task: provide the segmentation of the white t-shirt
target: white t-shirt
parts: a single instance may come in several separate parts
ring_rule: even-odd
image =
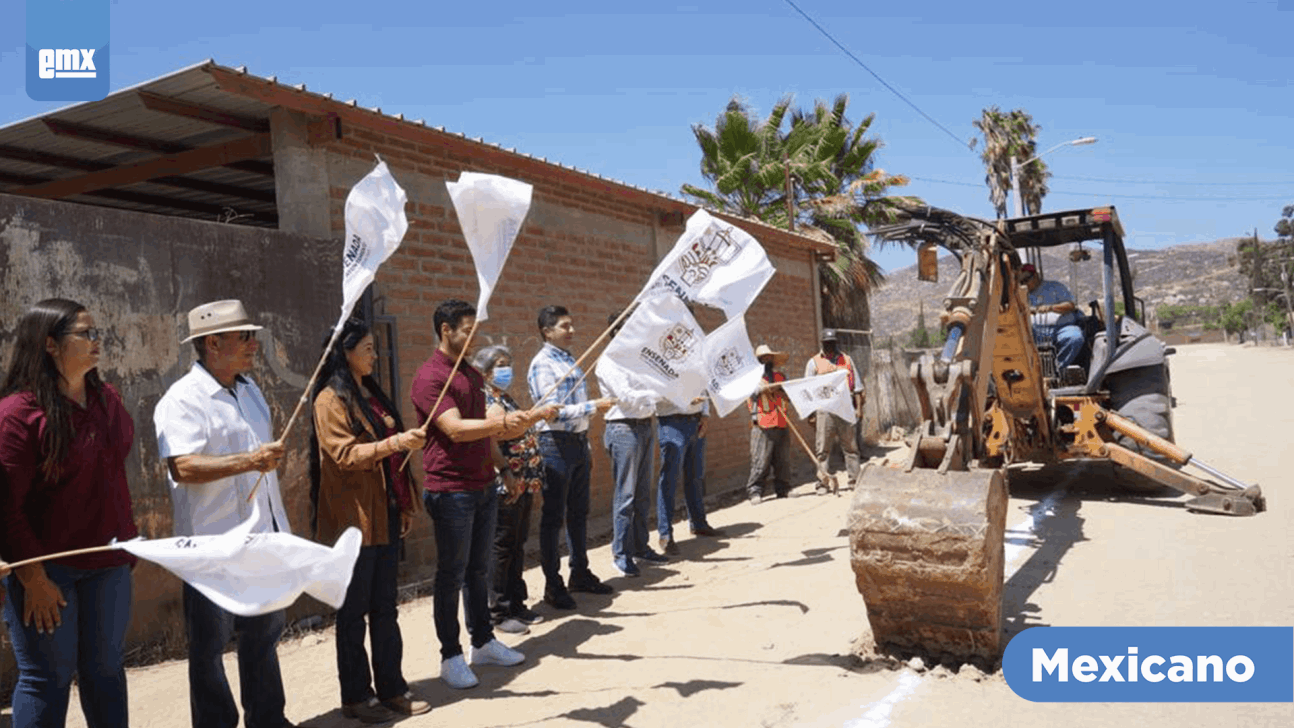
[[[232,392],[224,387],[200,364],[195,362],[191,370],[169,388],[155,408],[154,419],[160,459],[193,454],[216,456],[250,452],[273,440],[269,407],[258,387],[250,379],[240,376]],[[220,534],[251,517],[252,504],[248,499],[261,473],[256,470],[202,484],[176,484],[167,467],[167,477],[171,487],[175,536]],[[255,496],[260,508],[260,519],[252,528],[253,532],[292,532],[283,505],[276,473],[268,472]]]
[[[1028,297],[1030,306],[1051,305],[1068,302],[1074,302],[1074,297],[1067,287],[1061,282],[1048,280],[1041,283],[1036,290],[1029,292]],[[1076,312],[1072,311],[1064,314],[1053,312],[1031,314],[1031,321],[1035,327],[1045,327],[1052,328],[1074,324],[1079,320]]]

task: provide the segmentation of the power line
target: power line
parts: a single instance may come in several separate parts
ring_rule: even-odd
[[[1288,200],[1294,198],[1294,195],[1242,196],[1168,196],[1120,194],[1101,192],[1084,192],[1048,189],[1048,195],[1056,194],[1091,197],[1151,200],[1163,200],[1196,201],[1204,202],[1211,201],[1251,201]],[[985,184],[912,176],[908,179],[934,183],[969,187],[984,188]]]
[[[1227,182],[1162,181],[1108,178],[1064,175],[1052,175],[1052,179],[1060,179],[1076,181],[1085,181],[1122,184],[1143,184],[1166,185],[1227,187],[1234,186],[1273,186],[1286,185],[1294,187],[1294,180],[1253,181]]]
[[[870,74],[887,89],[906,103],[923,117],[956,141],[959,147],[971,151],[971,145],[964,141],[921,109],[913,102],[892,86],[838,41],[824,28],[791,0],[784,1],[809,22],[825,37],[857,64]]]

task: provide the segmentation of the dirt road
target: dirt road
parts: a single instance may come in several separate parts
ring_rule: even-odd
[[[922,726],[1294,726],[1294,706],[1287,704],[1032,704],[1015,696],[998,673],[920,671],[857,659],[850,646],[867,629],[863,604],[853,586],[843,528],[849,497],[818,497],[803,485],[789,499],[737,505],[714,512],[710,522],[728,531],[725,538],[683,540],[684,557],[632,580],[611,580],[621,590],[609,597],[582,596],[578,612],[553,616],[522,637],[501,636],[528,656],[521,668],[481,668],[479,687],[457,692],[441,685],[430,603],[426,598],[402,607],[406,675],[435,708],[402,726],[508,726],[843,726],[867,728]],[[1215,466],[1265,487],[1270,511],[1250,519],[1189,515],[1172,498],[1136,499],[1113,494],[1095,474],[1077,471],[1059,479],[1019,484],[1012,489],[1005,611],[1009,634],[1032,625],[1229,625],[1294,626],[1294,551],[1287,440],[1294,427],[1294,351],[1216,345],[1181,346],[1173,362],[1178,442]],[[358,724],[340,717],[331,632],[321,632],[282,645],[281,654],[292,720],[326,728]],[[187,726],[186,665],[169,663],[130,672],[132,724],[138,728]],[[592,552],[594,570],[611,575],[609,549]],[[534,595],[543,587],[536,569],[526,575]],[[74,703],[69,726],[85,725]]]

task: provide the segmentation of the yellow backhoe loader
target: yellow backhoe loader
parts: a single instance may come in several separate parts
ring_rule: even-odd
[[[1100,460],[1109,462],[1127,481],[1158,484],[1193,496],[1184,507],[1201,512],[1249,517],[1266,509],[1261,490],[1217,471],[1174,443],[1168,354],[1172,351],[1145,328],[1144,305],[1134,294],[1121,225],[1114,207],[1077,210],[989,222],[926,207],[911,210],[909,220],[875,231],[881,238],[917,246],[921,278],[937,278],[937,255],[941,247],[957,257],[961,267],[940,314],[946,339],[938,355],[926,355],[911,366],[910,375],[920,401],[923,423],[909,442],[910,455],[901,468],[869,465],[858,479],[849,514],[852,565],[878,649],[899,654],[919,654],[937,661],[994,663],[1000,657],[1008,465]],[[1071,256],[1083,256],[1082,242],[1099,241],[1103,267],[1103,298],[1077,319],[1085,334],[1084,353],[1075,364],[1055,372],[1050,341],[1036,342],[1026,287],[1021,282],[1022,255],[1030,250],[1078,243]],[[1194,476],[1183,467],[1193,466],[1209,477]]]

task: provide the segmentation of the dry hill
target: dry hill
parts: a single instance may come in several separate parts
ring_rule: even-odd
[[[1148,313],[1157,306],[1166,304],[1211,305],[1235,301],[1245,295],[1246,287],[1235,262],[1235,250],[1239,239],[1232,238],[1203,243],[1182,244],[1157,250],[1128,250],[1138,296],[1144,300]],[[917,281],[915,265],[889,273],[884,284],[872,297],[870,303],[874,340],[881,343],[891,336],[898,336],[916,327],[920,304],[924,304],[927,326],[936,328],[944,296],[955,277],[957,266],[954,258],[947,256],[940,259],[940,279],[937,284]],[[1091,259],[1076,265],[1076,285],[1071,283],[1067,246],[1043,250],[1043,272],[1049,278],[1056,278],[1072,287],[1080,304],[1100,298],[1102,269],[1100,245],[1084,247],[1091,253]]]

